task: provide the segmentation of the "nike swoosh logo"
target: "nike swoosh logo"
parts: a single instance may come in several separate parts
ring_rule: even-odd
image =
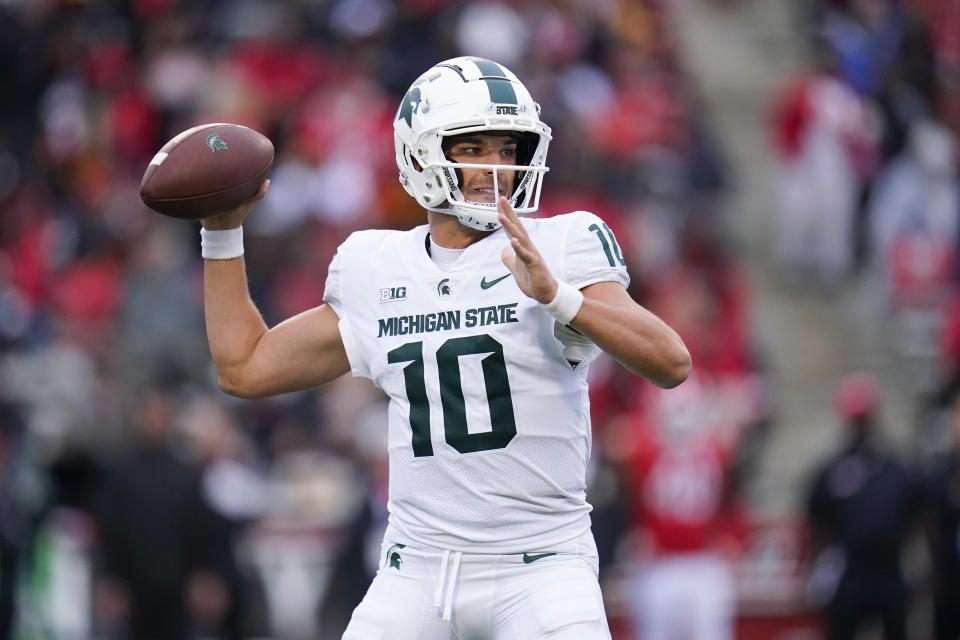
[[[523,555],[523,561],[525,564],[529,564],[541,559],[551,556],[556,555],[556,552],[538,554],[532,555],[525,552]]]
[[[486,280],[485,275],[482,279],[480,285],[481,289],[485,290],[493,286],[512,275],[513,274],[509,273],[505,275],[490,281]]]

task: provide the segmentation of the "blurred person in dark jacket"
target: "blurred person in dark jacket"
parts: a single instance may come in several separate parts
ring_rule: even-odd
[[[815,475],[807,507],[815,544],[819,549],[811,578],[812,594],[823,607],[831,640],[854,640],[861,625],[877,619],[882,623],[884,640],[902,640],[906,638],[906,615],[908,591],[902,574],[900,552],[910,531],[918,502],[918,486],[904,465],[883,447],[874,436],[881,396],[879,383],[866,373],[854,373],[842,379],[835,393],[836,408],[847,430],[845,444]]]
[[[195,630],[207,637],[214,636],[226,640],[238,639],[262,625],[259,615],[263,608],[260,599],[260,586],[240,560],[236,551],[248,532],[248,527],[258,521],[264,508],[266,499],[265,482],[252,444],[241,430],[232,413],[208,394],[197,394],[188,404],[178,420],[178,425],[189,436],[191,449],[200,467],[200,482],[207,518],[202,537],[206,548],[199,551],[207,571],[192,581],[188,589]]]
[[[954,388],[949,411],[949,423],[952,439],[952,447],[933,463],[930,473],[925,479],[926,499],[926,524],[931,548],[933,589],[934,640],[957,640],[960,636],[960,547],[960,388]]]
[[[191,622],[191,605],[202,618],[214,618],[226,611],[228,594],[223,582],[211,568],[215,562],[206,557],[217,545],[212,538],[218,530],[211,525],[211,514],[203,501],[199,468],[178,458],[170,444],[172,421],[171,397],[166,392],[150,391],[137,400],[133,418],[138,443],[132,455],[116,464],[109,474],[100,511],[102,532],[101,551],[103,578],[97,588],[98,609],[110,628],[137,640],[178,640],[189,637]]]
[[[14,478],[16,459],[16,439],[11,425],[12,417],[6,406],[0,405],[0,640],[4,640],[12,636],[16,605],[16,587],[18,572],[23,559],[24,547],[28,544],[29,524],[27,514],[17,498]]]

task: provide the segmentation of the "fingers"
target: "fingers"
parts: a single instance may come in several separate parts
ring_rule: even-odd
[[[533,246],[528,243],[525,243],[518,238],[512,236],[511,241],[511,246],[516,255],[524,264],[531,265],[535,263],[539,258],[539,254]]]
[[[557,283],[539,252],[513,208],[505,198],[501,197],[497,202],[500,221],[511,244],[502,250],[501,257],[502,261],[513,274],[520,289],[528,296],[543,303],[552,300],[556,293]]]
[[[252,199],[253,202],[259,201],[261,199],[265,196],[269,187],[270,179],[265,179],[261,185],[257,192]]]
[[[500,196],[497,201],[497,205],[498,211],[502,214],[507,215],[511,215],[515,218],[517,217],[515,212],[513,208],[505,196]]]
[[[497,202],[498,211],[499,213],[498,218],[511,237],[527,237],[526,231],[513,208],[505,197],[501,196]]]
[[[232,210],[224,212],[215,213],[214,215],[201,219],[201,223],[207,230],[215,230],[230,229],[241,225],[246,216],[253,207],[255,203],[262,199],[266,194],[271,180],[266,179],[260,186],[256,194],[249,199]]]
[[[501,259],[505,266],[516,276],[516,257],[515,253],[511,247],[504,247],[501,254]]]
[[[511,242],[511,246],[518,257],[525,263],[529,264],[538,258],[538,254],[519,218],[505,197],[501,196],[498,201],[499,219]]]

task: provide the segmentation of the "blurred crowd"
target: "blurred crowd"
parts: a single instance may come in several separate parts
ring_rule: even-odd
[[[836,389],[835,409],[843,428],[838,450],[817,466],[809,481],[806,506],[810,566],[804,590],[809,604],[818,607],[829,639],[853,639],[868,629],[886,639],[915,638],[957,639],[960,635],[960,547],[960,485],[958,413],[960,321],[959,316],[960,183],[957,173],[957,146],[960,123],[960,4],[946,0],[822,0],[810,4],[806,17],[810,65],[785,82],[770,104],[771,144],[776,153],[772,254],[785,287],[813,289],[824,295],[853,294],[862,299],[857,326],[890,355],[903,375],[899,393],[913,407],[907,450],[898,450],[880,435],[882,391],[878,378],[858,372],[842,380]],[[863,287],[851,292],[851,281]]]
[[[667,0],[316,0],[5,0],[0,6],[0,329],[0,638],[338,638],[373,573],[386,516],[386,408],[383,396],[365,381],[343,378],[321,389],[254,401],[237,401],[217,391],[203,328],[198,225],[153,214],[138,199],[139,181],[150,158],[172,135],[201,122],[238,122],[268,134],[278,151],[269,192],[246,223],[247,266],[252,294],[269,325],[321,303],[327,266],[337,245],[353,230],[374,227],[406,228],[424,222],[423,212],[398,184],[391,123],[400,97],[417,75],[441,59],[468,54],[492,58],[514,70],[542,106],[542,117],[554,130],[540,215],[590,209],[616,232],[632,275],[631,294],[678,330],[692,354],[697,374],[672,393],[656,390],[601,358],[591,372],[595,467],[590,491],[605,591],[616,638],[730,638],[735,616],[803,613],[837,595],[822,574],[844,573],[835,551],[850,541],[836,537],[829,481],[810,503],[818,579],[805,593],[806,527],[759,527],[745,491],[776,415],[777,392],[751,327],[749,281],[728,234],[723,198],[733,177],[710,129],[675,33],[677,4]],[[875,315],[904,318],[904,348],[935,362],[925,420],[941,435],[935,450],[947,451],[960,370],[960,298],[957,294],[958,198],[955,145],[960,127],[960,5],[951,0],[810,0],[796,27],[809,32],[812,65],[771,98],[769,126],[777,159],[774,254],[786,285],[838,290],[855,271],[871,273]],[[894,549],[925,495],[938,496],[944,537],[956,526],[957,493],[924,488],[958,486],[954,462],[929,464],[933,481],[910,480],[905,509],[889,515]],[[879,391],[868,404],[842,403],[839,421],[860,421],[879,407]],[[878,466],[867,462],[840,498],[856,498]],[[738,637],[776,637],[742,625]]]
[[[935,373],[950,376],[958,361],[955,311],[951,309],[956,290],[959,193],[957,178],[957,136],[960,131],[960,20],[956,3],[945,0],[894,2],[883,0],[823,0],[813,4],[808,26],[810,65],[784,83],[771,108],[771,140],[777,156],[773,254],[786,283],[806,283],[828,291],[839,289],[854,271],[864,270],[871,290],[867,324],[889,329],[896,347],[903,356],[938,361]],[[937,382],[929,376],[922,381],[929,387]]]

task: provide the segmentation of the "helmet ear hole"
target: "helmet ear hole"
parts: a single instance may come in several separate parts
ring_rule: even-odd
[[[404,144],[404,152],[408,159],[412,167],[420,174],[423,170],[422,166],[410,151],[410,149]]]
[[[511,132],[511,135],[517,143],[517,165],[530,165],[539,143],[539,136],[529,132]]]

